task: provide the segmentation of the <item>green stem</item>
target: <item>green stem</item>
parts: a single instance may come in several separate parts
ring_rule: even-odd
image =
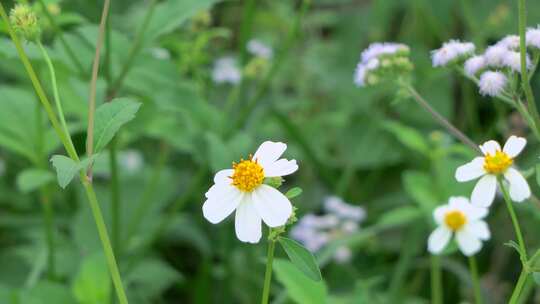
[[[48,264],[48,275],[49,279],[55,279],[56,276],[55,271],[55,257],[54,224],[54,213],[53,208],[47,194],[47,190],[44,188],[41,192],[40,197],[43,213],[45,228],[46,241],[48,250],[47,258]]]
[[[524,269],[523,269],[515,286],[510,299],[508,303],[511,304],[517,304],[519,300],[521,293],[522,290],[527,280],[528,274],[528,272]]]
[[[276,241],[272,239],[268,241],[268,249],[265,274],[264,280],[263,291],[262,295],[261,304],[267,304],[269,299],[272,274],[272,269],[275,247],[275,243]],[[270,231],[271,233],[271,229],[270,227]]]
[[[431,257],[431,304],[443,304],[442,281],[442,277],[440,261],[440,257],[433,255]]]
[[[112,220],[111,229],[111,235],[113,248],[116,255],[120,256],[121,252],[121,244],[120,240],[121,232],[121,220],[120,203],[119,180],[118,168],[117,155],[117,142],[115,138],[113,138],[110,143],[109,148],[109,163],[111,175],[111,216]]]
[[[64,38],[62,31],[58,25],[57,25],[55,20],[53,16],[52,16],[43,0],[38,0],[41,6],[44,13],[54,30],[58,35],[60,42],[65,50],[67,54],[73,62],[81,75],[85,73],[83,66],[74,52]]]
[[[476,259],[473,255],[468,258],[469,262],[469,267],[471,275],[472,282],[474,293],[475,300],[476,304],[482,304],[483,302],[482,298],[481,287],[479,277],[477,264]]]
[[[521,65],[521,77],[523,90],[524,90],[528,106],[529,112],[533,117],[537,128],[540,128],[540,115],[537,109],[534,96],[529,80],[526,60],[527,58],[526,35],[526,0],[518,0],[519,20],[519,26]]]
[[[123,286],[119,270],[111,244],[108,235],[106,226],[102,214],[92,183],[87,178],[84,173],[80,173],[80,177],[86,192],[98,232],[106,258],[110,272],[117,294],[120,304],[127,304],[128,302]]]
[[[527,253],[523,237],[518,219],[514,210],[512,202],[509,195],[508,190],[501,179],[499,178],[498,183],[499,181],[499,186],[503,194],[504,199],[509,213],[513,224],[516,236],[520,250],[520,258],[524,268],[527,264]]]
[[[65,133],[69,143],[72,149],[75,150],[73,143],[71,139],[68,127],[65,118],[62,105],[60,98],[55,70],[51,60],[46,50],[40,41],[38,39],[37,44],[47,64],[50,74],[53,91],[53,95],[58,114],[63,130]]]

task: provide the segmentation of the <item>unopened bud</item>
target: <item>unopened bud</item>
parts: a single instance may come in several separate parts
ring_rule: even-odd
[[[10,15],[10,21],[13,27],[14,31],[24,39],[28,41],[35,41],[39,39],[41,34],[41,30],[39,24],[37,16],[33,10],[29,6],[21,4],[18,4],[11,10]]]

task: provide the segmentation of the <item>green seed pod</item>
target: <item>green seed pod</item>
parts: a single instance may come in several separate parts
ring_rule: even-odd
[[[10,15],[10,22],[13,27],[14,31],[24,39],[28,41],[32,41],[34,42],[40,39],[41,30],[37,16],[33,10],[29,6],[21,4],[18,4],[11,10]]]

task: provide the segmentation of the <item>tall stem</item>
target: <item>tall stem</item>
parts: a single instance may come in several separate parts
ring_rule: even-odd
[[[271,238],[268,242],[268,249],[265,274],[264,280],[263,291],[262,295],[261,304],[267,304],[269,299],[272,274],[272,269],[275,247],[275,243],[276,241],[272,239]],[[270,231],[271,233],[271,229],[270,227]]]
[[[121,253],[121,243],[120,239],[121,233],[121,223],[119,183],[118,165],[117,156],[117,143],[115,138],[113,138],[110,143],[109,148],[109,158],[111,178],[111,216],[112,220],[111,227],[111,235],[113,247],[114,251],[119,257]]]
[[[524,267],[525,267],[528,259],[527,257],[527,253],[523,237],[518,219],[514,210],[512,202],[509,195],[508,190],[501,179],[499,178],[498,183],[499,181],[499,186],[503,194],[504,199],[513,224],[516,236],[520,250],[520,258]]]
[[[416,102],[423,108],[432,115],[434,119],[452,134],[466,145],[470,147],[477,152],[481,152],[478,146],[468,137],[458,129],[452,125],[449,121],[440,114],[433,108],[428,103],[412,86],[405,84],[401,84],[411,95]]]
[[[440,257],[432,254],[431,259],[431,304],[443,304],[442,283],[442,277],[440,261]]]
[[[469,262],[469,268],[471,275],[472,283],[474,292],[475,302],[477,304],[481,304],[483,303],[481,291],[481,287],[479,277],[476,259],[473,255],[468,258]]]
[[[522,271],[512,293],[510,300],[507,302],[510,304],[517,304],[519,300],[521,293],[526,282],[528,277],[528,273],[526,269],[522,269]]]

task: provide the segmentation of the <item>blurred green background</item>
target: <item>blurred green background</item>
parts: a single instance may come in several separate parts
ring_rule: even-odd
[[[521,119],[505,105],[479,95],[476,86],[449,70],[431,68],[430,51],[453,37],[474,42],[479,50],[507,35],[517,33],[517,1],[487,0],[312,0],[294,38],[287,39],[298,17],[301,1],[257,1],[249,36],[263,41],[274,49],[275,56],[237,86],[213,84],[211,77],[214,60],[229,54],[248,66],[253,58],[243,55],[242,19],[248,1],[172,0],[158,2],[117,96],[131,97],[143,103],[136,119],[118,134],[115,143],[120,159],[120,195],[122,207],[118,259],[131,303],[256,303],[259,298],[263,280],[265,244],[245,245],[236,239],[232,220],[214,226],[202,218],[201,207],[215,172],[252,153],[265,139],[288,143],[287,157],[297,159],[301,170],[287,178],[286,188],[300,186],[304,193],[293,201],[300,216],[309,212],[321,213],[324,196],[336,195],[367,210],[368,217],[357,232],[325,247],[317,256],[322,260],[324,283],[306,282],[279,260],[272,292],[275,303],[430,303],[429,255],[424,248],[432,227],[431,211],[453,195],[469,195],[473,184],[458,184],[453,177],[455,168],[472,158],[473,153],[446,134],[422,109],[390,85],[359,89],[353,85],[353,74],[361,51],[374,41],[397,41],[411,46],[414,85],[434,107],[477,142],[528,134]],[[112,289],[91,214],[79,184],[73,182],[64,192],[56,185],[54,172],[48,161],[51,155],[64,153],[37,104],[33,90],[2,23],[0,45],[0,303],[110,303]],[[79,153],[84,153],[89,78],[102,1],[84,0],[44,1],[81,65],[80,69],[67,54],[54,27],[49,23],[38,3],[31,3],[42,13],[45,43],[55,65],[68,122]],[[503,303],[521,270],[517,253],[502,244],[513,238],[510,220],[500,204],[494,204],[489,221],[493,236],[478,257],[486,303]],[[98,103],[103,103],[113,80],[121,74],[138,31],[142,29],[151,1],[113,0],[110,21],[109,51],[104,52],[98,87]],[[443,257],[445,304],[472,298],[466,260],[457,252]],[[43,187],[55,211],[55,275],[47,275],[47,253],[42,221]],[[107,153],[102,153],[96,164],[95,185],[110,228],[111,181]],[[533,202],[518,206],[527,243],[532,249],[540,244],[536,233],[540,215]],[[48,92],[52,93],[45,64],[34,45],[25,46]],[[337,264],[330,259],[338,243],[348,245],[354,254],[349,263]],[[525,170],[536,163],[538,143],[530,143],[520,165]],[[528,1],[528,26],[540,24],[540,1]],[[526,285],[529,304],[539,301],[532,280]],[[540,96],[539,76],[532,78],[533,90]],[[236,97],[238,102],[229,108],[227,104]],[[6,7],[12,7],[13,1],[2,1]]]

